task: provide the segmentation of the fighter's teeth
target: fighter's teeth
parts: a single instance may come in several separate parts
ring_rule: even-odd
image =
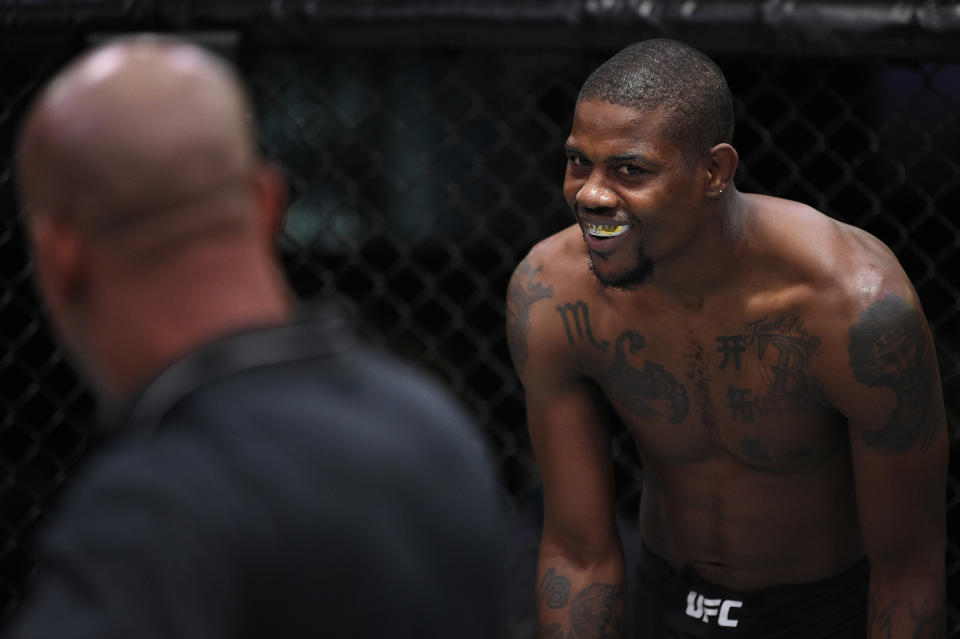
[[[630,225],[596,224],[586,222],[584,225],[587,232],[591,235],[598,237],[615,237],[623,233],[630,228]]]

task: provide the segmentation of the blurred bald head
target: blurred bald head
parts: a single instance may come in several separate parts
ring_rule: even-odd
[[[94,49],[68,66],[45,87],[27,116],[19,143],[17,174],[33,251],[34,276],[55,329],[76,363],[102,390],[126,390],[197,344],[230,330],[282,320],[290,314],[291,301],[276,260],[275,239],[285,202],[283,183],[278,171],[256,157],[250,109],[240,82],[229,66],[198,46],[169,38],[138,36],[116,40]]]
[[[42,93],[29,114],[21,137],[18,174],[23,200],[30,215],[52,214],[70,217],[94,235],[113,236],[146,224],[164,226],[199,223],[194,215],[177,214],[194,205],[215,215],[225,207],[205,207],[201,204],[243,184],[256,164],[248,102],[236,76],[226,64],[199,47],[173,39],[139,35],[113,41],[85,55],[59,73]]]

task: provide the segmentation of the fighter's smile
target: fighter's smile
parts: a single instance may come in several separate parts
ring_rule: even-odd
[[[628,224],[596,224],[588,222],[584,222],[583,226],[586,233],[592,236],[602,238],[611,238],[619,236],[626,232],[632,225]]]
[[[613,220],[599,220],[591,221],[581,218],[580,222],[585,243],[588,249],[595,253],[602,254],[611,253],[619,247],[626,239],[636,225],[632,223],[623,223]]]

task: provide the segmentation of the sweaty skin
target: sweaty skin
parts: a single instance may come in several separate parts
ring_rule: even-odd
[[[947,436],[934,348],[915,292],[892,253],[872,236],[793,201],[737,192],[732,182],[737,157],[729,145],[719,145],[698,165],[685,164],[678,149],[662,138],[660,115],[602,102],[579,102],[570,138],[564,192],[578,223],[540,242],[518,267],[508,289],[508,336],[516,367],[525,387],[531,437],[544,484],[545,520],[539,566],[541,592],[556,592],[559,578],[569,594],[563,605],[539,604],[541,636],[566,636],[567,629],[589,628],[574,636],[618,636],[624,581],[622,554],[615,524],[610,449],[600,404],[608,402],[633,434],[646,470],[639,522],[644,543],[676,567],[692,566],[707,580],[738,591],[817,580],[842,572],[867,553],[872,563],[870,631],[880,636],[935,636],[943,608],[944,507]],[[576,620],[569,607],[577,595],[601,584],[607,597],[591,621]],[[611,239],[593,237],[588,231],[603,224],[630,227]]]
[[[164,38],[137,36],[104,45],[69,66],[54,79],[32,107],[20,137],[17,172],[33,251],[36,279],[48,307],[51,321],[76,362],[103,395],[122,395],[136,388],[164,365],[211,337],[244,327],[281,321],[292,312],[292,300],[275,265],[274,240],[285,201],[280,173],[256,158],[249,106],[237,79],[224,64],[198,47]]]

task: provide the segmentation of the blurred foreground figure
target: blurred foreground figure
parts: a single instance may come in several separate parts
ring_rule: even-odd
[[[19,175],[38,283],[54,328],[107,407],[107,444],[73,483],[44,538],[39,578],[10,636],[107,638],[423,637],[492,639],[499,629],[501,519],[486,452],[470,420],[435,386],[394,360],[361,347],[332,308],[300,315],[279,272],[273,246],[285,201],[279,174],[256,157],[248,105],[232,69],[200,48],[170,39],[134,37],[107,44],[80,58],[50,83],[28,116],[20,144]]]
[[[738,191],[733,181],[739,158],[732,145],[734,105],[721,69],[700,52],[674,40],[649,40],[626,48],[594,71],[581,88],[567,147],[564,193],[576,223],[539,243],[516,269],[508,291],[508,333],[513,359],[525,386],[532,441],[543,477],[546,515],[539,556],[541,637],[618,637],[625,609],[636,637],[822,638],[833,637],[935,638],[944,636],[945,496],[948,439],[935,350],[917,295],[891,251],[874,237],[796,202]],[[610,439],[604,423],[606,401],[631,431],[641,454],[645,474],[640,511],[641,547],[638,574],[629,591],[615,516]]]

